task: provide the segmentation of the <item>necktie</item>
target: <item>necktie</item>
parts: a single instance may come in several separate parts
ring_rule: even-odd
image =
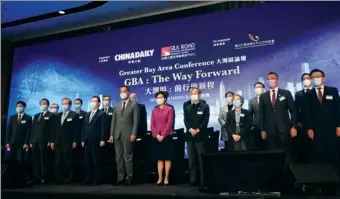
[[[22,117],[20,113],[18,116],[18,124],[20,124]]]
[[[318,97],[320,104],[322,104],[323,96],[321,89],[323,88],[318,88]]]
[[[43,116],[43,112],[42,111],[38,119],[39,123],[40,121]]]
[[[66,112],[64,112],[62,116],[62,119],[61,124],[63,124],[66,117]]]
[[[271,102],[273,107],[275,107],[276,99],[276,95],[275,90],[272,90],[272,95]]]
[[[108,108],[105,108],[105,113],[108,114]]]
[[[89,120],[89,122],[90,124],[94,115],[94,112],[92,110]]]
[[[121,116],[122,118],[125,110],[125,108],[126,102],[123,102],[123,106],[121,110]]]

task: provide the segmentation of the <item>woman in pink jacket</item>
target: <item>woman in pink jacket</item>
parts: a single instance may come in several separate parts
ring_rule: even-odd
[[[151,129],[153,138],[154,138],[152,154],[153,154],[153,158],[157,160],[158,178],[157,185],[169,185],[169,174],[171,167],[171,161],[174,155],[174,147],[172,138],[172,134],[173,130],[172,131],[173,117],[173,108],[166,104],[167,96],[165,92],[161,91],[157,93],[156,92],[155,96],[158,106],[153,109],[151,117]],[[163,182],[163,172],[165,166],[165,176]]]

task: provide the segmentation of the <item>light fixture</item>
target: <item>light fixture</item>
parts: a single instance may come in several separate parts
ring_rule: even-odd
[[[61,15],[65,14],[65,11],[61,10],[60,9],[59,14],[63,14]]]

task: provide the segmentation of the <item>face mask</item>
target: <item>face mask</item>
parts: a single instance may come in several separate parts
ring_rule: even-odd
[[[70,106],[68,105],[62,105],[63,111],[65,112],[69,110],[70,108]]]
[[[307,79],[303,80],[303,85],[307,87],[309,87],[311,84],[311,80]]]
[[[50,112],[55,113],[57,112],[57,109],[56,108],[52,108],[51,107]]]
[[[91,104],[90,105],[92,110],[97,108],[97,102],[91,102]]]
[[[232,104],[232,97],[227,97],[226,100],[227,104]]]
[[[80,110],[81,109],[81,105],[79,104],[75,104],[74,106],[76,110]]]
[[[122,99],[124,100],[127,99],[127,94],[125,93],[120,93],[121,100]]]
[[[136,102],[136,98],[131,98],[129,99],[133,102]]]
[[[272,88],[276,86],[276,80],[271,79],[267,81],[269,87]]]
[[[197,94],[193,94],[195,95],[191,95],[191,100],[193,101],[197,101],[199,99]]]
[[[109,101],[104,101],[103,103],[104,107],[108,107],[109,105]]]
[[[21,114],[22,113],[24,112],[24,107],[16,107],[16,112]]]
[[[233,102],[233,106],[236,107],[240,107],[241,105],[241,104],[240,100],[234,100]]]
[[[48,107],[47,105],[41,105],[40,108],[41,112],[43,112],[47,111]]]
[[[258,96],[262,94],[263,93],[262,88],[255,88],[255,92],[257,96],[258,94]]]
[[[313,82],[316,87],[322,86],[323,82],[322,84],[322,78],[315,78],[314,77]]]
[[[158,105],[160,105],[164,104],[165,99],[163,98],[157,98],[156,101]]]

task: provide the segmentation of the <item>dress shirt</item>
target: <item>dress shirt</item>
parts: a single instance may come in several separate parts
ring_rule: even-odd
[[[274,90],[275,90],[275,101],[277,99],[278,93],[278,87],[277,87],[274,89],[270,89],[270,99],[272,99],[273,91]]]
[[[318,97],[319,88],[321,88],[321,92],[323,97],[324,95],[324,85],[323,85],[319,87],[315,87],[315,90]]]

